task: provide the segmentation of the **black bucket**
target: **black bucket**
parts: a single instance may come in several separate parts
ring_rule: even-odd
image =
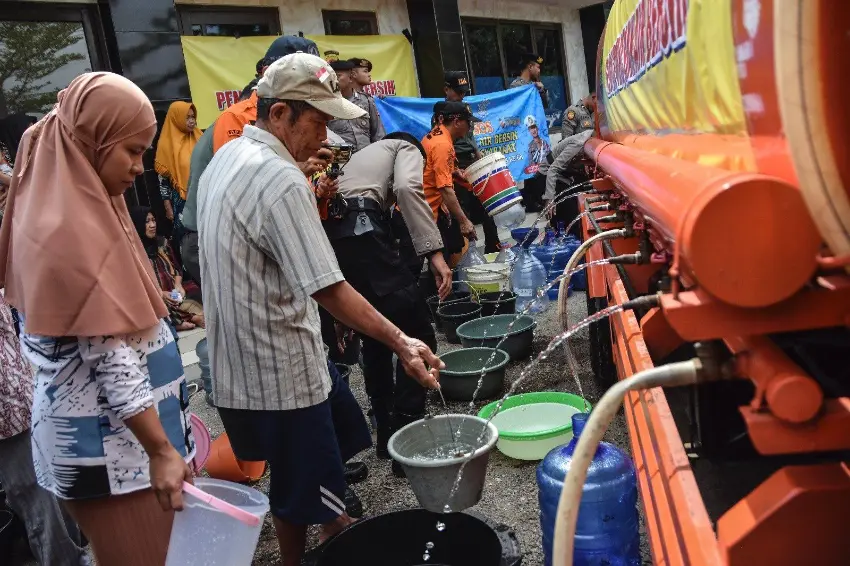
[[[438,308],[442,305],[460,302],[469,302],[471,295],[468,291],[457,291],[449,294],[444,301],[441,302],[438,295],[434,295],[425,299],[431,314],[431,318],[435,325],[438,331],[443,331],[442,322],[437,313]]]
[[[459,326],[473,319],[479,318],[482,309],[480,305],[470,302],[455,302],[457,303],[443,304],[438,308],[438,317],[441,321],[446,340],[450,343],[457,344],[461,343],[456,331]]]
[[[516,306],[516,294],[508,291],[502,291],[500,292],[494,292],[482,293],[479,297],[478,301],[482,308],[481,317],[502,314],[514,314]]]
[[[522,559],[519,544],[514,533],[506,525],[499,525],[475,513],[438,514],[421,509],[410,509],[389,513],[358,521],[305,557],[304,566],[341,566],[365,564],[378,566],[520,566]],[[424,560],[425,545],[428,541],[433,542],[429,560]],[[436,531],[437,522],[445,523],[444,531]]]

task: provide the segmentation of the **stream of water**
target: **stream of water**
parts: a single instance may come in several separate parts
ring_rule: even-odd
[[[525,367],[504,396],[500,398],[494,410],[485,423],[474,445],[470,446],[457,473],[443,509],[445,513],[451,513],[451,503],[460,486],[466,465],[472,460],[476,448],[481,445],[490,423],[501,410],[504,403],[533,371],[538,364],[547,359],[555,349],[580,330],[621,310],[621,306],[616,305],[600,311],[571,327],[566,331],[554,337],[543,351]],[[532,309],[539,300],[555,285],[559,285],[565,278],[569,284],[570,277],[581,270],[609,263],[609,259],[602,259],[583,264],[559,276],[539,290],[534,298],[509,324],[503,335],[484,364],[468,407],[474,415],[475,401],[482,387],[487,370],[494,360],[500,346],[508,339],[515,324]],[[587,187],[587,183],[580,183],[565,190],[546,206],[519,245],[523,247],[539,223],[548,220],[548,212],[560,203],[569,198],[575,198],[587,191],[571,193],[574,188]],[[451,447],[435,447],[434,457],[453,457],[449,453],[456,455],[463,453],[453,449],[458,448],[456,440]],[[423,556],[424,562],[430,560],[430,553],[434,546],[434,542],[428,541]],[[566,234],[579,221],[590,212],[585,211],[577,216],[566,229]],[[583,390],[577,372],[573,372],[580,396],[584,400]],[[445,523],[438,521],[435,527],[439,533],[445,530]],[[553,268],[555,257],[554,253],[547,273]],[[509,277],[516,263],[509,268]],[[448,411],[444,398],[443,407]],[[465,417],[458,428],[462,427],[465,421]],[[589,407],[585,399],[585,411]]]

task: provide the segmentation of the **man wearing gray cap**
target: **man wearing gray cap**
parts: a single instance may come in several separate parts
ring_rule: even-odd
[[[306,542],[306,525],[322,524],[321,539],[331,536],[351,522],[343,502],[345,489],[343,462],[372,443],[361,410],[342,379],[332,382],[321,337],[317,302],[343,324],[386,345],[398,355],[408,375],[426,387],[436,388],[441,362],[425,344],[400,332],[345,281],[321,224],[313,191],[297,164],[318,152],[327,136],[326,124],[331,118],[353,119],[364,115],[362,110],[342,97],[335,72],[319,57],[297,52],[272,63],[258,84],[257,126],[246,125],[242,136],[219,149],[201,178],[198,204],[201,266],[213,380],[213,397],[236,457],[245,460],[267,460],[271,468],[269,499],[284,566],[300,566]]]

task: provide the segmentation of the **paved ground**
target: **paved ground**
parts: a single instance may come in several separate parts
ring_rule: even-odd
[[[542,564],[542,557],[535,474],[536,462],[523,462],[510,459],[497,452],[491,457],[483,500],[475,507],[477,511],[492,519],[512,527],[517,533],[524,555],[523,565],[534,566]],[[368,516],[416,506],[416,501],[405,479],[396,479],[389,471],[389,463],[375,459],[373,451],[363,454],[361,458],[369,467],[369,479],[354,486],[364,504]],[[559,353],[546,360],[519,388],[518,392],[549,390],[579,393],[579,388],[573,379],[567,375],[563,354]],[[593,382],[589,367],[587,333],[581,333],[574,338],[574,352],[579,362],[581,387],[585,396],[593,403],[599,398],[600,392]],[[279,563],[279,553],[271,522],[267,519],[254,560],[254,565],[270,565]],[[551,304],[549,310],[539,317],[534,346],[535,353],[540,352],[559,330],[556,320],[556,304]],[[208,425],[214,437],[222,432],[221,424],[214,410],[208,408],[199,394],[192,401],[192,408]],[[622,419],[618,419],[609,429],[607,440],[623,447],[628,447],[628,439]],[[571,320],[579,321],[586,313],[584,294],[578,293],[570,299]],[[351,376],[351,386],[362,406],[367,406],[360,369],[355,366]],[[523,364],[513,363],[508,368],[507,377],[511,382],[517,378]],[[444,411],[438,398],[429,400],[430,410],[437,414]],[[467,403],[452,403],[448,409],[453,412],[468,412]],[[459,347],[446,343],[440,334],[440,353]],[[262,490],[267,489],[267,478],[263,478],[254,486]],[[316,544],[315,531],[311,531],[311,545]],[[485,404],[477,403],[476,410]]]

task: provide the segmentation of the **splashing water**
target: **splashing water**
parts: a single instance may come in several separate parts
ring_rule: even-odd
[[[478,438],[476,444],[481,442],[491,421],[500,411],[504,403],[514,392],[521,383],[530,375],[537,365],[548,358],[557,347],[568,340],[572,335],[596,322],[623,310],[622,305],[613,305],[589,316],[562,333],[555,336],[541,353],[526,366],[522,370],[519,376],[511,385],[508,391],[498,402],[494,410],[484,425]],[[451,512],[450,503],[459,489],[463,473],[466,466],[473,457],[470,453],[462,462],[448,496],[448,502],[444,508],[444,512]]]
[[[483,427],[475,445],[480,445],[491,421],[500,411],[505,401],[540,362],[548,357],[557,345],[566,340],[574,333],[595,321],[615,313],[619,307],[612,307],[596,314],[556,337],[538,357],[522,370],[519,377],[512,384],[507,393],[499,401],[495,409]],[[514,326],[521,317],[527,314],[552,287],[579,270],[606,263],[606,259],[581,265],[570,272],[558,277],[539,290],[534,298],[509,324],[504,335],[494,348],[490,356],[484,364],[469,405],[470,411],[474,412],[476,398],[482,388],[487,369],[493,362],[500,346],[507,340]],[[558,204],[569,198],[577,197],[586,191],[573,193],[569,191],[582,187],[587,187],[588,183],[583,182],[570,187],[546,206],[519,246],[524,246],[533,231],[542,220],[546,222],[548,213]],[[474,447],[466,455],[458,471],[443,509],[444,513],[451,513],[450,503],[459,489],[465,467],[474,456]],[[428,562],[433,544],[428,542],[422,559]],[[584,212],[571,222],[566,231],[568,233],[575,223],[588,213]],[[438,521],[436,525],[437,532],[443,532],[446,527],[445,523]],[[516,264],[509,267],[509,277]],[[579,381],[580,397],[584,397]],[[444,408],[448,409],[443,398]],[[466,420],[462,419],[460,427]]]
[[[438,383],[437,390],[441,398],[445,414],[449,414],[447,404],[443,394],[441,388]],[[447,423],[453,443],[457,442],[455,431],[451,424],[451,419],[444,419]],[[460,430],[460,425],[457,429]],[[432,437],[433,439],[433,432]]]

